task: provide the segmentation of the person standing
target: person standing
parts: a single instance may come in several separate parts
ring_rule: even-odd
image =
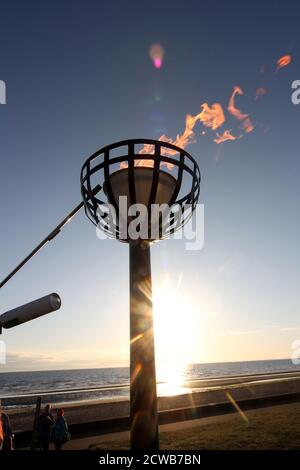
[[[0,449],[6,451],[13,450],[13,435],[11,427],[9,418],[7,414],[3,413],[1,404],[1,400],[0,403]]]
[[[47,404],[44,409],[44,412],[40,415],[39,419],[38,430],[38,446],[41,450],[46,451],[50,450],[49,449],[49,445],[51,436],[51,431],[54,424],[54,421],[53,416],[51,412],[51,405]]]
[[[57,418],[53,428],[53,439],[55,446],[55,450],[61,450],[62,445],[68,441],[70,437],[70,435],[68,431],[68,426],[66,420],[64,416],[64,410],[60,408],[57,412]]]
[[[4,433],[3,428],[2,419],[0,419],[0,450],[2,450],[4,438]]]

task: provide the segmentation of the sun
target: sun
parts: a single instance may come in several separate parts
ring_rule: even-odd
[[[184,386],[185,372],[194,346],[193,318],[194,308],[184,296],[180,288],[182,276],[181,275],[177,282],[172,282],[167,274],[159,284],[153,295],[154,320],[156,372],[158,384],[158,395],[174,395],[184,393],[188,393],[189,389]]]

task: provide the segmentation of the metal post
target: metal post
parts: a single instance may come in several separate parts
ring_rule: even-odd
[[[41,406],[41,402],[42,400],[40,396],[37,397],[35,412],[34,423],[32,437],[31,450],[36,450],[37,442],[38,425],[39,421],[40,412]]]
[[[130,242],[130,356],[130,404],[131,410],[130,414],[131,428],[131,449],[135,451],[148,450],[158,450],[159,446],[158,429],[156,385],[154,343],[152,305],[152,288],[151,273],[150,246],[149,242],[139,240]]]
[[[82,200],[55,228],[32,250],[17,266],[17,267],[0,282],[0,289],[24,266],[29,260],[49,242],[55,238],[59,234],[61,230],[81,209],[84,205],[84,202]],[[100,186],[98,184],[92,192],[92,195],[95,195],[100,190]],[[87,199],[91,198],[87,195]]]

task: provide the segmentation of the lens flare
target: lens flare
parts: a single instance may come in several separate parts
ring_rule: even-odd
[[[149,51],[149,55],[155,68],[158,69],[159,69],[162,67],[164,55],[164,51],[163,47],[159,44],[153,44],[152,46],[151,44]]]
[[[189,393],[190,391],[184,384],[185,371],[195,348],[199,340],[199,333],[195,327],[195,320],[196,312],[193,303],[189,300],[187,296],[183,296],[181,287],[182,273],[177,280],[172,280],[168,274],[166,274],[160,281],[158,289],[154,289],[153,303],[154,313],[155,349],[157,372],[157,379],[160,383],[158,389],[159,395],[176,395],[184,393]]]

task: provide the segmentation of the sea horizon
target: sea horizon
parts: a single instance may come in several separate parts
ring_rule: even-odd
[[[107,366],[105,365],[97,367],[71,367],[36,369],[22,369],[7,371],[1,371],[0,369],[0,374],[28,373],[41,372],[46,372],[67,371],[88,370],[111,369],[129,368],[129,364],[127,365],[123,365]],[[202,362],[195,362],[187,363],[186,366],[197,365],[222,364],[232,364],[251,363],[272,362],[272,361],[276,362],[281,361],[289,361],[293,365],[291,358],[279,358],[275,359],[257,359],[255,360],[251,359],[247,360],[229,361],[220,361],[214,362],[216,361]]]
[[[129,384],[130,380],[129,367],[124,366],[120,367],[89,368],[34,371],[2,372],[1,377],[0,397],[6,407],[33,406],[37,396],[42,395],[44,401],[54,403],[66,403],[87,402],[95,400],[129,399]],[[240,361],[217,363],[199,363],[186,365],[184,369],[165,371],[165,376],[157,375],[157,392],[159,396],[169,394],[174,395],[191,392],[189,384],[204,379],[210,380],[238,376],[251,376],[285,372],[300,372],[300,365],[294,365],[290,359],[276,359],[272,360]]]

